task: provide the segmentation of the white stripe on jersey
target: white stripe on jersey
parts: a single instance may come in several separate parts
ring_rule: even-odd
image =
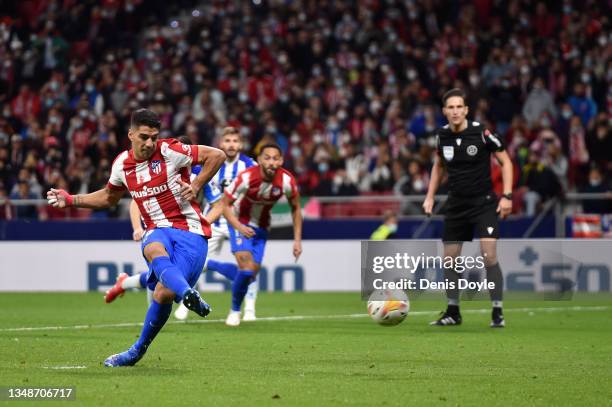
[[[156,197],[152,197],[143,201],[143,205],[152,222],[154,223],[156,227],[171,227],[172,225],[165,216],[158,202]]]
[[[292,190],[291,179],[290,175],[286,174],[283,174],[283,194],[286,196],[292,196]]]
[[[144,161],[136,164],[136,175],[137,183],[140,184],[147,182],[151,180],[151,178],[149,170],[149,163],[148,161]]]
[[[122,186],[127,188],[127,182],[125,173],[123,169],[124,162],[128,155],[128,151],[126,150],[119,155],[115,160],[112,166],[110,178],[109,180],[111,184],[120,187]]]
[[[193,163],[192,162],[192,157],[190,154],[190,146],[186,145],[183,145],[183,149],[186,154],[182,154],[169,148],[169,143],[162,143],[161,148],[161,152],[162,156],[166,158],[166,162],[171,161],[169,162],[178,163],[180,168],[186,167],[190,167]]]
[[[272,184],[268,182],[262,182],[257,195],[261,198],[265,200],[269,200],[271,195],[272,189]]]

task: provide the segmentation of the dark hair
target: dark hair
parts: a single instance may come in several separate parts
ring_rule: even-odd
[[[442,98],[442,105],[445,106],[448,99],[452,97],[461,97],[463,100],[465,104],[466,101],[466,96],[465,92],[461,89],[457,88],[453,88],[445,93]]]
[[[161,123],[159,118],[157,114],[149,109],[142,108],[137,110],[132,113],[130,126],[133,128],[136,128],[140,126],[145,126],[157,129],[159,130],[161,127]]]
[[[278,145],[274,143],[269,143],[263,145],[260,150],[259,155],[263,154],[264,150],[268,148],[272,148],[277,150],[280,154],[282,157],[283,153],[282,150],[279,145]]]
[[[177,137],[177,140],[183,144],[187,145],[191,145],[193,144],[191,140],[188,136],[184,135]]]

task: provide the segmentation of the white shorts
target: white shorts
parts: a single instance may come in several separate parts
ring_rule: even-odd
[[[207,257],[209,257],[214,254],[214,255],[218,256],[222,249],[224,240],[229,239],[229,231],[227,227],[219,227],[212,225],[211,227],[212,231],[212,235],[210,239],[208,239],[208,253]]]

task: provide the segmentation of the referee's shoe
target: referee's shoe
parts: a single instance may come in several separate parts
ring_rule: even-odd
[[[446,311],[440,313],[440,317],[436,320],[431,322],[430,325],[435,326],[445,326],[460,325],[462,322],[462,318],[460,314],[458,306],[449,306]]]
[[[505,327],[505,322],[504,317],[502,312],[502,308],[498,307],[493,307],[492,314],[492,318],[490,326],[492,328],[501,328]]]

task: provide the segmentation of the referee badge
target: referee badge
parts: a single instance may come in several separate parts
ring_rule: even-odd
[[[448,161],[450,161],[453,159],[454,155],[454,150],[453,146],[443,146],[443,154],[444,158]]]
[[[467,154],[471,156],[475,156],[477,154],[478,150],[476,146],[475,145],[471,145],[467,147]]]

